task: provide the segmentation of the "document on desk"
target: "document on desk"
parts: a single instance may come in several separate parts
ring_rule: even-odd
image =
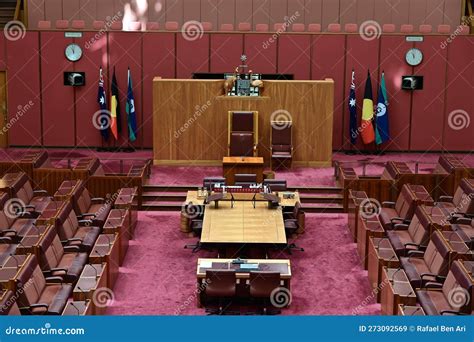
[[[201,260],[200,265],[201,268],[212,268],[212,261],[206,260]]]

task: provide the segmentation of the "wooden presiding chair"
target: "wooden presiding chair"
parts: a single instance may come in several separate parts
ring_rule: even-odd
[[[291,167],[292,155],[293,155],[292,136],[292,121],[271,121],[271,155],[272,169],[278,169],[282,167]],[[273,164],[275,161],[275,165]]]
[[[228,155],[233,156],[244,157],[257,156],[258,134],[258,112],[254,111],[228,111]]]

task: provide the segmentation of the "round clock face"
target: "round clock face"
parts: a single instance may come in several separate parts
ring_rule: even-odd
[[[74,62],[79,60],[82,56],[82,50],[80,46],[76,44],[71,44],[67,46],[65,51],[65,55],[68,60]]]
[[[419,49],[415,48],[411,48],[406,54],[406,61],[409,65],[413,66],[417,66],[418,65],[422,62],[423,58],[423,54],[422,53]]]

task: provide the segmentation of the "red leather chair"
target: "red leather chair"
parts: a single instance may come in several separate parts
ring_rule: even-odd
[[[16,248],[17,248],[17,244],[13,244],[10,238],[0,238],[0,265],[3,265],[4,263],[8,258],[11,254],[15,254]]]
[[[232,132],[230,136],[229,156],[237,156],[241,157],[248,156],[254,156],[256,150],[256,146],[254,144],[254,134],[251,132]]]
[[[16,279],[16,284],[18,297],[17,302],[22,314],[37,315],[60,315],[65,307],[73,288],[71,284],[62,283],[62,278],[58,277],[51,277],[45,278],[38,264],[37,258],[33,256],[22,268]]]
[[[396,202],[392,202],[386,201],[382,203],[382,207],[379,215],[379,219],[385,229],[388,230],[393,229],[394,225],[398,223],[409,223],[415,211],[417,204],[416,199],[414,195],[410,190],[407,184],[404,184]]]
[[[473,282],[468,272],[460,261],[454,261],[444,283],[436,282],[430,282],[422,289],[416,291],[418,300],[427,315],[470,315],[473,310],[472,300],[473,294]]]
[[[81,219],[91,220],[93,225],[97,226],[102,227],[107,218],[112,207],[112,201],[108,201],[103,198],[92,198],[87,188],[83,187],[82,190],[74,194],[72,197],[74,208],[78,217]]]
[[[280,286],[281,277],[279,272],[257,271],[251,271],[249,279],[249,290],[251,298],[263,299],[263,313],[266,314],[268,313],[268,308],[271,304],[270,303],[270,298],[274,290],[279,288]]]
[[[429,219],[421,209],[421,207],[417,207],[415,213],[409,225],[405,224],[396,224],[393,230],[387,231],[387,235],[397,255],[402,256],[406,256],[410,250],[421,250],[425,249],[429,242],[430,236],[430,224]]]
[[[470,217],[474,217],[474,179],[462,179],[456,191],[453,196],[440,196],[437,206],[444,208],[451,212],[454,219],[455,218],[465,216]]]
[[[79,253],[79,246],[67,246],[63,247],[55,229],[49,229],[42,237],[37,246],[37,255],[41,269],[46,277],[61,277],[65,283],[75,283],[79,277],[88,259],[88,255],[85,253]]]
[[[9,243],[17,242],[21,240],[24,236],[28,235],[31,230],[36,228],[34,225],[37,219],[30,218],[14,217],[6,212],[6,208],[4,207],[8,197],[5,193],[0,198],[0,237],[4,239],[3,243],[4,242]]]
[[[212,309],[208,311],[212,313],[223,314],[225,309],[224,308],[224,300],[231,301],[236,294],[236,274],[234,270],[207,270],[206,273],[207,285],[205,291],[206,298],[217,298],[219,301],[219,308],[215,313]]]
[[[272,192],[288,191],[287,190],[287,182],[286,180],[276,179],[265,179],[263,182],[263,184],[269,187]]]
[[[413,288],[420,288],[425,287],[426,283],[434,281],[439,282],[443,282],[449,270],[449,268],[453,251],[450,246],[439,231],[435,231],[432,236],[428,245],[426,251],[413,250],[408,252],[408,257],[404,257],[400,258],[401,265],[403,268]]]
[[[30,209],[37,213],[41,213],[51,201],[51,198],[45,190],[34,190],[30,182],[26,173],[22,172],[17,174],[15,183],[13,184],[12,193],[12,197],[15,197],[19,199],[26,205],[26,209]],[[8,174],[4,176],[5,178]]]
[[[273,121],[271,124],[271,153],[272,169],[278,169],[282,167],[291,167],[292,157],[293,153],[292,136],[292,125],[291,121],[281,122]]]
[[[18,316],[22,314],[21,313],[16,302],[16,297],[13,291],[7,290],[2,292],[0,300],[0,315],[14,315]]]

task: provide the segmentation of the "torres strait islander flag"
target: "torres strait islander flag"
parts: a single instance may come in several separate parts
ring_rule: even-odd
[[[135,141],[137,136],[137,125],[135,107],[134,97],[133,92],[131,72],[128,68],[128,81],[127,100],[126,107],[127,117],[129,136],[130,141]]]
[[[372,123],[374,116],[374,110],[372,92],[372,87],[371,83],[370,72],[368,71],[364,94],[362,114],[361,129],[361,134],[364,144],[369,144],[375,141],[375,133],[374,128]]]

